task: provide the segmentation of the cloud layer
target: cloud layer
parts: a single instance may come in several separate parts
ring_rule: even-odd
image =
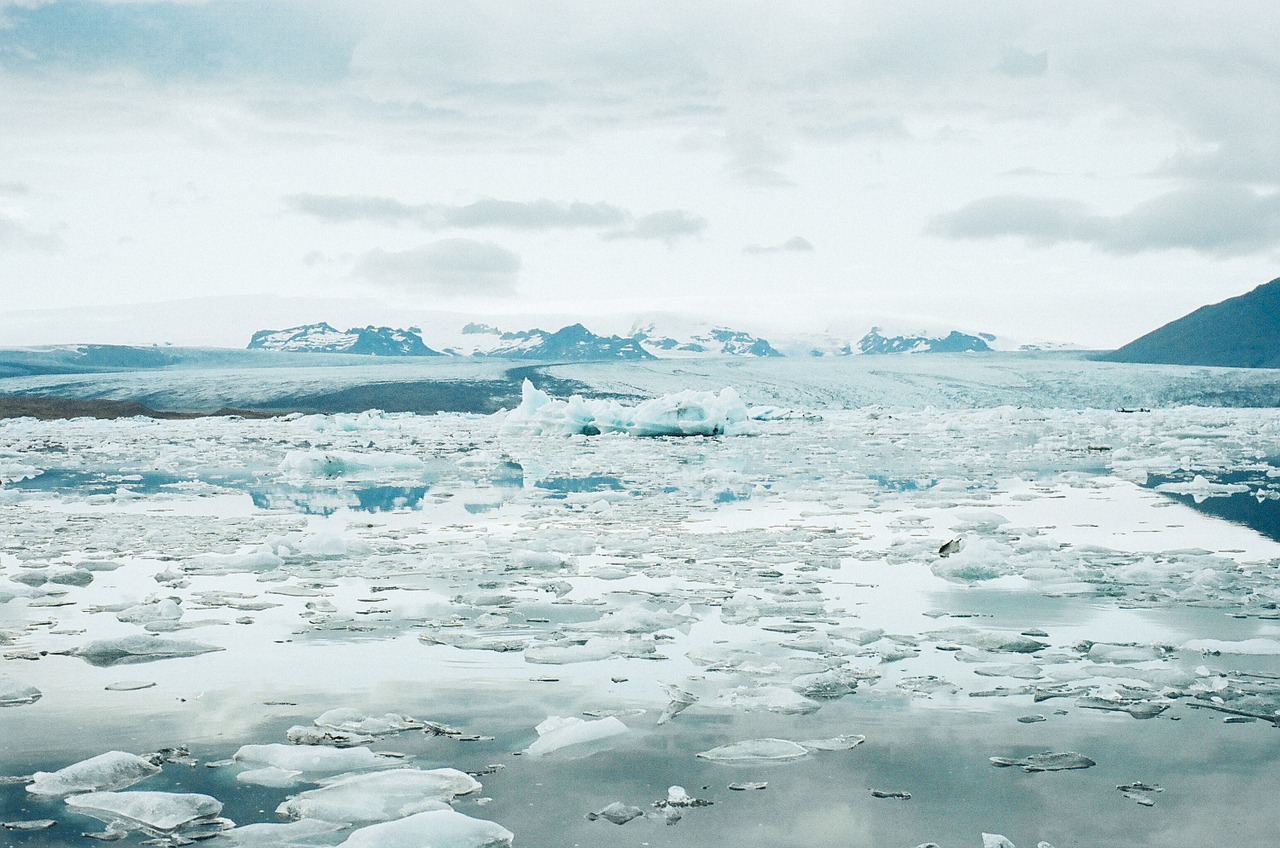
[[[379,285],[429,293],[489,297],[513,293],[522,262],[518,255],[496,244],[464,238],[451,238],[403,251],[370,250],[358,259],[353,270],[354,275]]]
[[[1182,248],[1217,257],[1250,255],[1280,246],[1280,194],[1263,193],[1237,186],[1201,186],[1162,194],[1118,215],[1099,215],[1084,204],[1070,200],[1018,195],[987,197],[931,219],[926,233],[953,239],[983,239],[1011,236],[1024,238],[1029,245],[1043,247],[1069,242],[1084,243],[1111,254],[1125,255]]]

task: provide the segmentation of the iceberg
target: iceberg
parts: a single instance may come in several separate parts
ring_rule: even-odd
[[[568,747],[601,740],[627,732],[628,728],[613,715],[598,720],[588,721],[574,717],[550,716],[534,728],[540,736],[524,752],[530,755],[544,755]]]
[[[452,810],[438,810],[419,813],[399,820],[372,825],[357,829],[338,848],[506,848],[511,845],[514,835],[496,823],[472,818]]]
[[[341,776],[324,782],[320,788],[303,792],[279,805],[276,811],[278,816],[295,819],[308,818],[347,823],[387,821],[426,811],[448,809],[455,796],[468,794],[480,790],[481,784],[468,775],[451,767],[426,771],[411,769],[396,769],[350,776]]]
[[[39,796],[52,797],[125,788],[161,771],[159,767],[147,759],[127,752],[110,751],[51,772],[35,772],[33,781],[25,788],[28,793]]]
[[[222,809],[222,804],[211,796],[193,793],[127,791],[123,792],[98,792],[68,797],[65,802],[69,807],[108,822],[121,821],[127,826],[140,827],[163,832],[171,832],[191,823],[217,817]]]
[[[575,395],[566,400],[553,399],[526,379],[523,384],[521,404],[506,414],[502,424],[503,433],[542,435],[599,435],[603,433],[623,433],[640,437],[742,435],[755,432],[748,410],[734,389],[727,387],[718,392],[685,391],[654,398],[629,408],[611,400],[591,400]]]

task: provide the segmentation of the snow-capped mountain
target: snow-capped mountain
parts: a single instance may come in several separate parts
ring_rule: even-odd
[[[990,333],[968,334],[953,330],[944,336],[931,336],[922,334],[906,335],[883,335],[879,327],[874,327],[855,344],[849,346],[841,353],[859,355],[874,355],[908,353],[937,353],[988,352],[992,350],[990,343],[997,339]]]
[[[445,349],[452,354],[532,360],[570,361],[633,360],[654,359],[653,354],[643,348],[636,338],[597,335],[578,322],[553,332],[536,328],[522,331],[503,332],[490,325],[470,322],[463,329],[464,343]]]
[[[278,330],[262,330],[254,333],[248,345],[248,349],[257,349],[296,352],[359,354],[381,356],[437,356],[444,355],[425,344],[417,327],[406,330],[371,326],[340,331],[325,322]]]
[[[670,358],[680,356],[698,356],[715,355],[765,357],[783,355],[766,340],[745,332],[717,326],[680,331],[663,330],[652,323],[646,325],[633,327],[633,335],[644,349],[659,358]]]

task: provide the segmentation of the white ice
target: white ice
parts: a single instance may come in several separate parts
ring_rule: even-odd
[[[33,795],[50,797],[125,788],[161,771],[160,767],[137,755],[120,751],[110,751],[65,767],[54,772],[35,772],[33,780],[25,789]]]
[[[472,818],[452,810],[439,810],[419,813],[399,820],[372,825],[355,830],[338,848],[504,848],[511,845],[514,835],[496,823]]]
[[[310,818],[349,823],[383,821],[400,818],[424,811],[448,809],[455,796],[473,793],[481,788],[481,784],[468,775],[451,767],[424,771],[413,769],[397,769],[340,777],[326,782],[319,788],[303,792],[279,805],[276,811],[278,816],[292,818]]]
[[[526,753],[534,756],[543,755],[565,748],[591,742],[597,742],[627,732],[628,728],[618,718],[611,716],[596,720],[588,721],[574,717],[550,716],[535,727],[539,737],[526,749]]]

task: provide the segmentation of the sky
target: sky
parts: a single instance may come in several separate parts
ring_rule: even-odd
[[[243,345],[252,329],[318,321],[403,326],[407,315],[578,316],[588,325],[640,313],[682,313],[761,332],[862,333],[872,325],[949,328],[1113,348],[1202,305],[1246,292],[1280,274],[1280,19],[1266,2],[749,2],[452,2],[445,0],[134,2],[0,0],[0,344],[137,341]]]

